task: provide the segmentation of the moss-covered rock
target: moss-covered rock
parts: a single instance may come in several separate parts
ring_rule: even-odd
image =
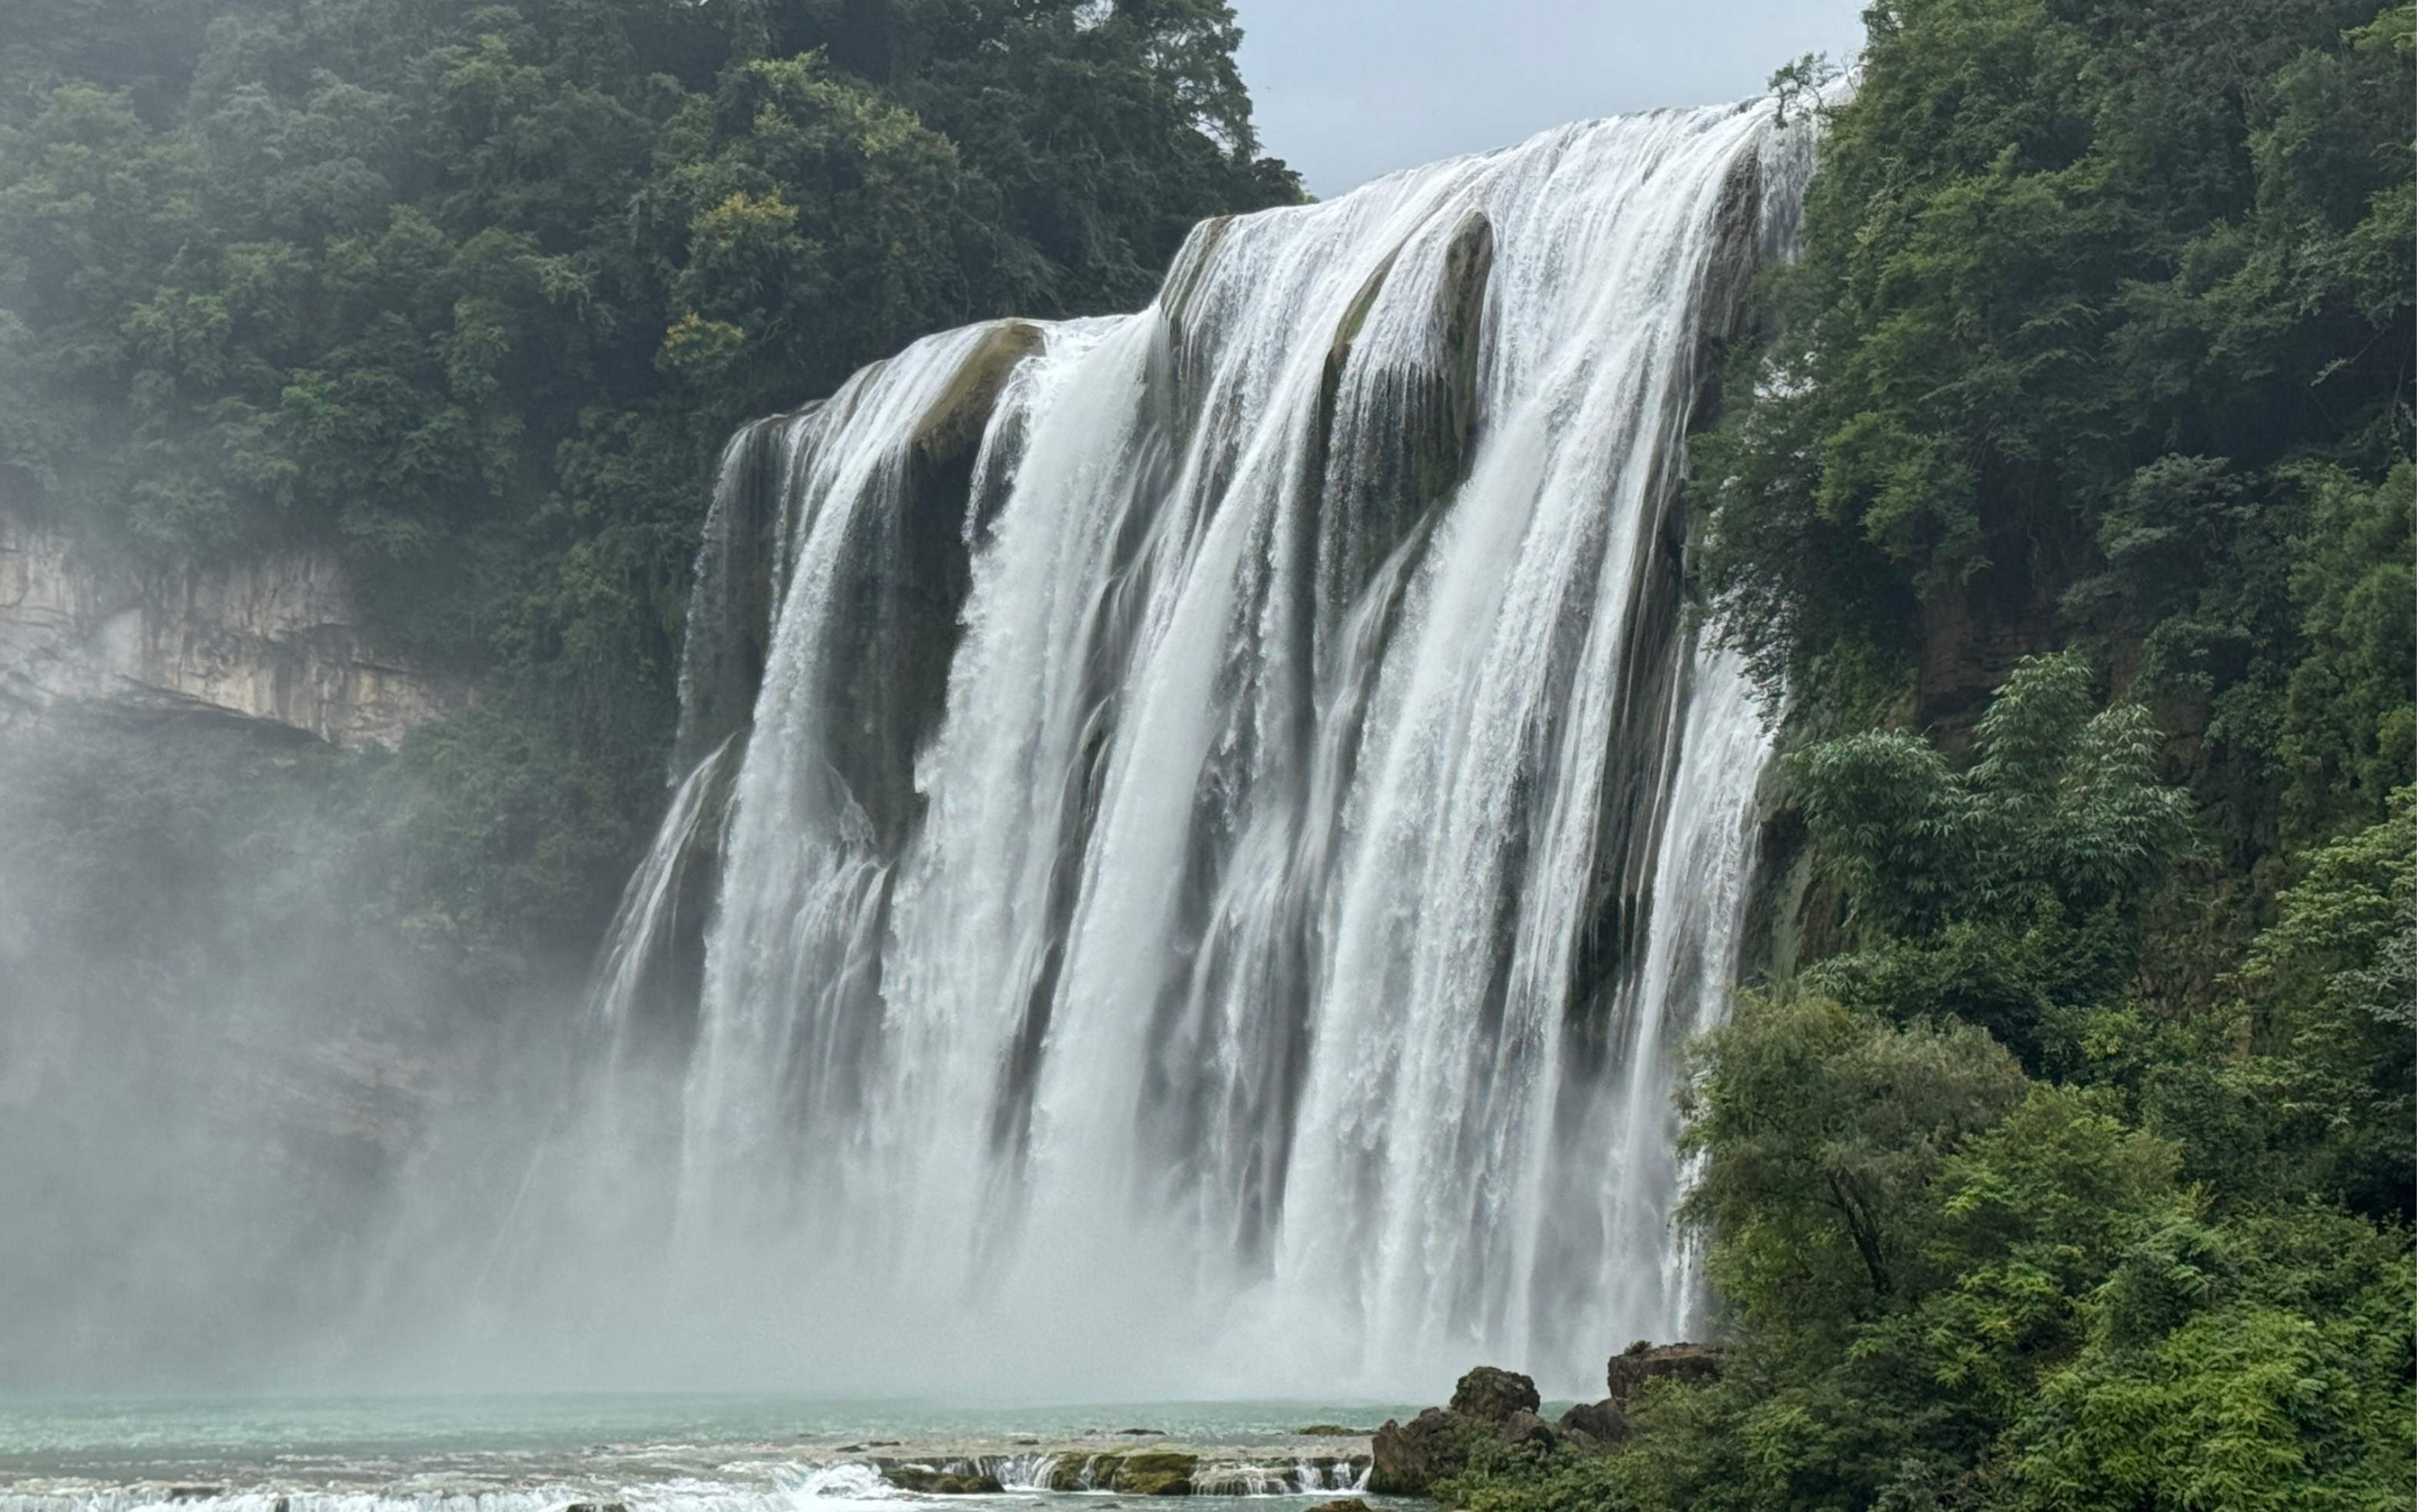
[[[1063,1492],[1095,1490],[1150,1496],[1179,1496],[1193,1494],[1199,1458],[1193,1453],[1172,1450],[1149,1449],[1057,1457],[1048,1477],[1049,1489]]]
[[[1121,1457],[1110,1489],[1128,1494],[1157,1496],[1190,1495],[1193,1489],[1193,1479],[1198,1462],[1196,1455],[1170,1450],[1137,1451]]]
[[[965,1495],[1000,1493],[1004,1488],[996,1477],[981,1471],[979,1466],[966,1462],[954,1461],[942,1464],[882,1462],[878,1465],[885,1480],[898,1489],[920,1494]]]

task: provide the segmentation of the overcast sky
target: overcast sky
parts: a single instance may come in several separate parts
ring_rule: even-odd
[[[1860,45],[1862,0],[1233,0],[1246,34],[1239,56],[1265,150],[1300,169],[1313,193],[1330,197],[1382,174],[1460,153],[1500,146],[1566,121],[1657,107],[1705,103],[1759,94],[1772,69],[1809,51],[1842,58]]]

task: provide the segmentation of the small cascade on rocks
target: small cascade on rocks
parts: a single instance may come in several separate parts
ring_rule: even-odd
[[[692,612],[676,795],[607,951],[597,1004],[616,1064],[657,1079],[596,1094],[603,1110],[661,1108],[668,1308],[702,1296],[859,1365],[937,1351],[956,1379],[1009,1380],[1038,1351],[1074,1383],[1428,1395],[1480,1359],[1583,1391],[1619,1343],[1683,1336],[1697,1292],[1671,1218],[1680,1184],[1672,1098],[1681,1043],[1722,1013],[1737,967],[1765,726],[1735,658],[1697,643],[1686,614],[1680,476],[1749,276],[1790,239],[1811,145],[1762,103],[1598,121],[1382,180],[1330,203],[1203,223],[1148,310],[1124,318],[977,325],[920,340],[807,410],[749,427],[726,454]]]

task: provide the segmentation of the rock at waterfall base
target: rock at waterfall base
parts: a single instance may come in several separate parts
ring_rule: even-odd
[[[1471,1369],[1458,1381],[1448,1410],[1482,1422],[1500,1425],[1521,1411],[1533,1415],[1542,1401],[1533,1381],[1525,1375],[1482,1365]]]
[[[1460,1378],[1449,1408],[1429,1408],[1406,1424],[1389,1419],[1373,1436],[1370,1489],[1387,1494],[1425,1494],[1434,1482],[1463,1470],[1472,1448],[1486,1442],[1551,1444],[1555,1430],[1535,1414],[1542,1401],[1531,1378],[1489,1367],[1478,1367]]]
[[[1051,1472],[1050,1489],[1059,1491],[1097,1490],[1146,1496],[1185,1496],[1193,1493],[1198,1456],[1172,1450],[1139,1450],[1078,1457],[1062,1457]]]
[[[884,1464],[879,1467],[885,1480],[901,1490],[923,1494],[963,1495],[1001,1493],[1003,1487],[996,1478],[969,1464],[932,1465],[919,1464]]]

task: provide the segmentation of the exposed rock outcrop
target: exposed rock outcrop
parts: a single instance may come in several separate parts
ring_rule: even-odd
[[[1478,1367],[1461,1377],[1449,1407],[1426,1409],[1406,1424],[1388,1419],[1372,1439],[1373,1464],[1368,1489],[1384,1494],[1425,1494],[1434,1483],[1463,1469],[1473,1447],[1488,1442],[1550,1443],[1555,1430],[1535,1414],[1542,1401],[1530,1377],[1488,1367]]]
[[[282,552],[228,565],[146,572],[0,510],[0,728],[41,723],[53,709],[75,705],[142,714],[201,714],[282,727],[343,746],[396,745],[410,729],[462,706],[467,685],[382,653],[365,637],[349,581],[332,552]]]
[[[1547,1448],[1561,1444],[1590,1452],[1624,1443],[1632,1433],[1626,1410],[1651,1382],[1667,1380],[1692,1387],[1719,1378],[1721,1354],[1719,1346],[1696,1343],[1660,1345],[1640,1341],[1608,1362],[1608,1396],[1604,1401],[1573,1405],[1553,1425],[1539,1416],[1540,1396],[1529,1377],[1489,1367],[1478,1367],[1460,1378],[1449,1407],[1427,1409],[1406,1423],[1389,1419],[1374,1435],[1369,1489],[1387,1494],[1421,1495],[1466,1467],[1472,1452],[1488,1444]]]
[[[1525,1375],[1482,1365],[1466,1373],[1458,1382],[1448,1410],[1480,1421],[1499,1425],[1523,1411],[1531,1414],[1541,1406],[1541,1399],[1532,1380]]]
[[[990,491],[977,488],[974,474],[985,428],[1015,368],[1042,346],[1042,332],[1028,322],[1004,321],[986,326],[944,392],[913,423],[895,484],[879,509],[866,511],[854,525],[866,538],[844,556],[846,566],[830,588],[840,607],[829,620],[839,648],[833,663],[849,671],[833,702],[829,756],[885,846],[895,847],[919,819],[923,801],[914,783],[914,755],[945,712],[950,668],[965,628],[962,614],[972,582],[967,501],[980,505]]]
[[[1441,1408],[1429,1408],[1406,1424],[1390,1418],[1372,1439],[1373,1463],[1368,1489],[1385,1494],[1423,1495],[1436,1481],[1461,1470],[1472,1446],[1494,1437],[1490,1424]]]
[[[1614,1444],[1624,1441],[1631,1431],[1619,1402],[1611,1399],[1600,1402],[1576,1404],[1565,1412],[1558,1420],[1559,1429],[1566,1435],[1585,1443],[1599,1444]]]
[[[1659,1345],[1639,1339],[1619,1354],[1611,1357],[1607,1365],[1606,1384],[1611,1401],[1624,1403],[1635,1397],[1649,1382],[1667,1379],[1688,1385],[1702,1384],[1720,1378],[1722,1353],[1718,1345],[1685,1342]]]

